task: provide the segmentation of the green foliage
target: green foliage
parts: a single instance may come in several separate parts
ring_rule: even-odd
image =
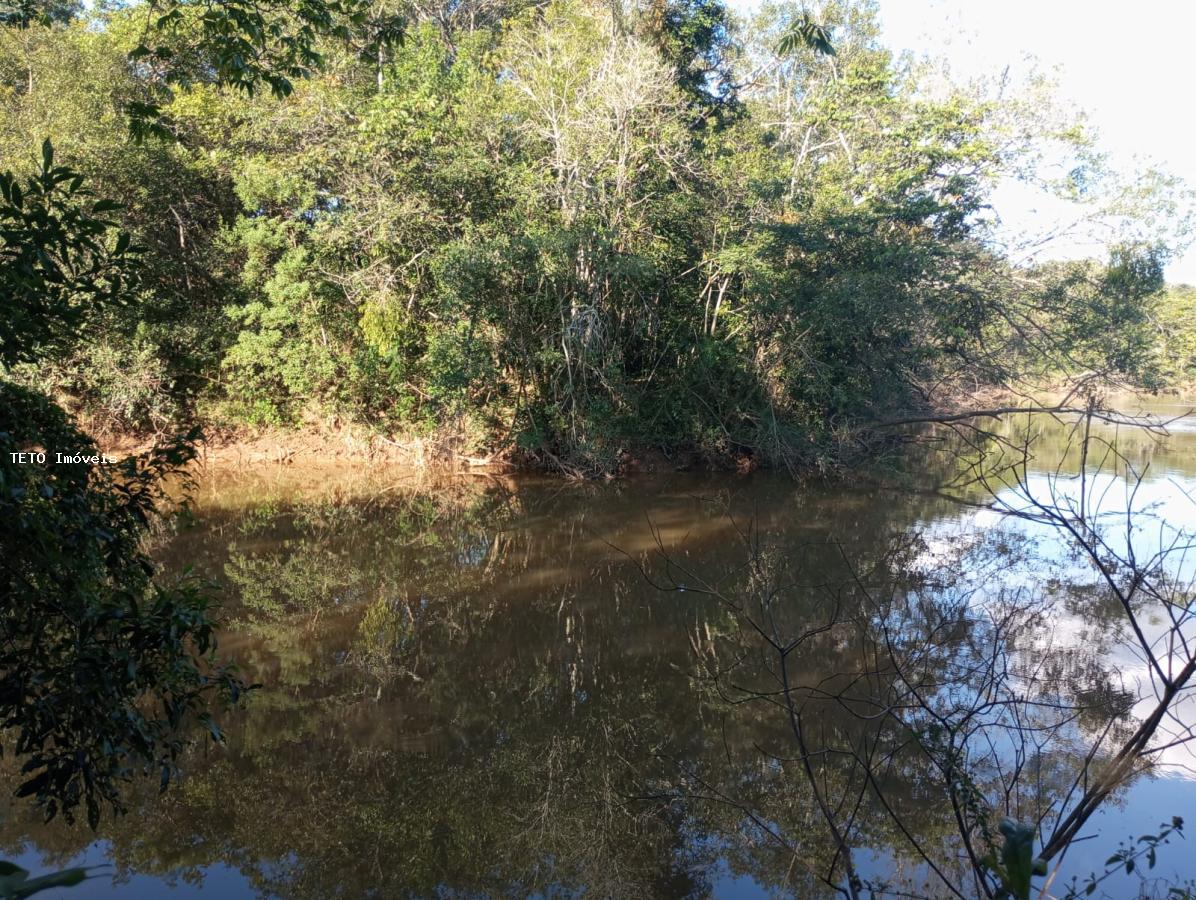
[[[14,374],[28,385],[36,385],[51,395],[69,397],[90,428],[100,433],[119,434],[168,431],[184,416],[183,397],[176,387],[176,376],[162,357],[158,329],[142,323],[132,335],[112,333],[81,345],[53,363],[31,364],[20,367]]]
[[[990,861],[990,869],[996,877],[1003,893],[999,895],[1018,900],[1030,900],[1032,893],[1031,880],[1033,876],[1043,876],[1047,874],[1046,865],[1043,861],[1035,858],[1034,843],[1036,832],[1033,827],[1006,818],[998,825],[1003,841],[999,857],[994,856]]]
[[[1054,264],[1046,268],[1045,287],[1037,296],[1041,309],[1057,325],[1057,344],[1073,365],[1090,369],[1104,369],[1133,378],[1149,386],[1158,386],[1157,363],[1152,353],[1156,338],[1151,320],[1152,309],[1164,286],[1161,261],[1153,248],[1115,248],[1108,265],[1100,266],[1091,262]]]
[[[221,733],[208,712],[211,701],[235,701],[244,685],[217,661],[209,598],[191,580],[170,586],[157,583],[142,541],[166,495],[167,479],[178,479],[194,457],[198,430],[116,464],[105,464],[94,445],[54,403],[40,393],[0,379],[0,683],[1,749],[20,760],[23,779],[17,795],[34,797],[49,817],[85,806],[89,823],[95,828],[104,803],[121,809],[120,785],[140,772],[155,770],[165,790],[186,740],[184,726],[198,718],[218,740]],[[40,172],[23,191],[19,178],[0,174],[4,197],[0,291],[6,313],[0,362],[11,364],[66,350],[92,305],[121,303],[135,273],[127,234],[116,235],[111,253],[103,242],[110,224],[99,216],[116,208],[106,201],[79,203],[87,195],[80,175],[53,164],[53,149],[45,142]],[[12,888],[19,893],[24,876],[14,870]]]
[[[777,52],[784,55],[791,54],[801,46],[825,55],[835,55],[835,50],[827,28],[815,22],[808,13],[804,13],[792,23],[782,35],[777,44]]]
[[[8,1],[0,3],[0,26],[27,28],[35,24],[49,25],[53,23],[71,21],[81,10],[84,4],[79,0],[17,0],[13,2]]]
[[[209,700],[236,700],[242,686],[232,673],[214,663],[215,644],[209,597],[191,580],[169,587],[152,581],[154,568],[142,551],[142,537],[164,495],[163,481],[179,474],[194,455],[194,434],[114,465],[88,464],[99,452],[52,403],[32,391],[0,382],[0,515],[4,552],[0,569],[5,602],[0,619],[0,712],[6,731],[5,749],[22,759],[25,778],[18,795],[35,797],[50,816],[84,805],[94,827],[104,801],[120,809],[119,784],[145,769],[157,770],[165,788],[185,739],[183,726],[196,716],[208,723],[215,739],[220,733],[207,714]],[[24,460],[12,455],[45,447],[45,462]]]
[[[629,11],[576,0],[461,5],[431,21],[392,4],[144,2],[0,33],[0,150],[11,165],[28,153],[28,133],[61,132],[95,189],[129,202],[110,216],[142,248],[138,289],[95,319],[94,341],[16,375],[69,394],[78,409],[111,428],[159,428],[203,405],[240,422],[294,424],[315,419],[363,422],[383,431],[467,431],[478,449],[577,474],[606,474],[645,449],[695,450],[720,465],[755,460],[794,468],[835,463],[860,423],[965,387],[1092,371],[1154,387],[1168,376],[1153,326],[1161,249],[1132,239],[1111,260],[1015,267],[992,248],[988,204],[1000,177],[1032,177],[1043,131],[1080,160],[1058,191],[1088,197],[1100,184],[1083,131],[1042,111],[1042,103],[927,83],[919,68],[881,48],[874,3],[827,3],[816,22],[793,5],[768,6],[741,29],[717,0],[676,0]],[[168,141],[130,142],[124,111],[170,136]]]
[[[54,164],[52,145],[48,139],[43,143],[40,168],[32,178],[20,179],[8,172],[0,173],[0,265],[5,271],[0,283],[0,363],[7,366],[36,359],[57,351],[77,334],[93,306],[121,301],[129,285],[126,260],[132,251],[128,235],[121,234],[110,249],[104,241],[112,222],[104,217],[117,207],[112,201],[94,198],[83,186],[83,177],[72,169]]]
[[[1154,343],[1162,376],[1168,384],[1186,385],[1196,380],[1196,290],[1191,285],[1170,285],[1159,298],[1153,309]]]
[[[1161,824],[1157,833],[1144,835],[1133,841],[1122,843],[1118,850],[1105,861],[1105,872],[1091,874],[1086,879],[1074,878],[1066,887],[1066,892],[1061,895],[1065,900],[1077,900],[1095,895],[1102,883],[1115,874],[1133,875],[1136,871],[1145,883],[1145,873],[1154,870],[1158,860],[1158,849],[1169,844],[1174,837],[1183,837],[1183,817],[1173,817],[1170,822]],[[1196,894],[1196,886],[1189,881],[1182,884],[1167,883],[1167,897],[1176,900],[1187,900]],[[1142,895],[1147,896],[1144,889]],[[1145,862],[1145,872],[1142,866]]]
[[[311,262],[307,247],[284,246],[278,234],[264,234],[271,223],[261,222],[242,230],[251,254],[264,251],[271,255],[261,263],[270,273],[255,292],[261,297],[229,310],[230,316],[242,326],[237,341],[227,350],[223,365],[231,372],[234,397],[241,395],[248,403],[260,398],[275,404],[280,416],[293,419],[298,410],[293,404],[330,399],[323,393],[339,379],[338,345],[330,345],[328,334],[334,312],[325,287],[306,278]],[[258,271],[251,261],[248,272]]]
[[[721,122],[727,113],[733,113],[736,105],[734,75],[731,62],[734,46],[731,32],[733,25],[726,5],[720,0],[672,0],[672,2],[652,4],[646,10],[637,28],[658,48],[665,61],[674,67],[674,78],[679,89],[689,97],[699,116],[695,121],[695,128],[701,130],[709,115],[714,112],[713,122]]]
[[[318,41],[325,36],[348,42],[355,28],[369,26],[370,38],[363,52],[377,51],[402,38],[401,21],[393,16],[381,22],[370,17],[371,4],[365,0],[269,0],[263,3],[244,0],[149,0],[146,4],[150,20],[144,41],[129,52],[131,62],[150,61],[163,69],[165,84],[186,87],[201,81],[230,86],[251,96],[262,86],[279,98],[292,94],[295,80],[308,78],[324,64]],[[156,103],[132,102],[129,107],[133,134],[140,139],[150,136],[171,137],[173,133],[161,121],[162,108]]]
[[[30,386],[51,388],[73,399],[72,407],[86,414],[90,421],[112,429],[162,430],[183,420],[210,388],[231,328],[222,312],[234,282],[216,241],[220,230],[239,208],[230,182],[206,148],[154,142],[135,146],[129,139],[121,106],[147,89],[127,64],[126,53],[141,25],[131,12],[114,17],[100,28],[89,18],[60,28],[32,27],[24,31],[0,29],[0,170],[26,171],[43,135],[52,134],[57,156],[67,159],[96,197],[120,198],[121,205],[102,216],[130,235],[132,245],[139,247],[136,290],[124,291],[120,304],[87,304],[88,339],[69,353],[42,359],[13,375]]]

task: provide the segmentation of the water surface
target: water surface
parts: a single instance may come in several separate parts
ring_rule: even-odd
[[[229,620],[222,646],[261,687],[244,711],[227,719],[228,747],[200,746],[184,761],[185,779],[162,798],[147,784],[132,797],[129,814],[91,835],[81,826],[41,826],[27,809],[13,808],[3,826],[4,853],[35,868],[79,862],[107,867],[67,897],[370,897],[486,895],[728,897],[825,894],[815,875],[833,855],[808,791],[789,763],[795,755],[787,719],[767,704],[732,702],[709,679],[712,658],[723,665],[737,627],[726,600],[754,590],[752,559],[766,560],[778,576],[777,610],[796,629],[827,617],[830,602],[857,603],[859,573],[912,597],[952,598],[975,611],[1029,593],[1048,611],[1020,636],[1022,657],[1049,660],[1060,695],[1133,694],[1137,669],[1117,617],[1065,542],[1044,526],[953,501],[931,489],[958,472],[948,460],[917,456],[870,480],[798,483],[778,474],[704,475],[676,472],[595,485],[474,474],[436,481],[368,466],[302,472],[280,467],[202,481],[193,514],[164,537],[157,553],[171,572],[190,565],[224,591]],[[1114,799],[1068,855],[1065,875],[1096,871],[1119,841],[1151,831],[1161,821],[1196,812],[1196,789],[1187,748],[1180,747]],[[1196,432],[1180,422],[1166,442],[1127,432],[1118,446],[1146,478],[1134,502],[1154,509],[1156,525],[1175,530],[1196,523]],[[924,843],[946,846],[953,826],[929,774],[896,765],[885,787]],[[869,877],[919,877],[917,864],[884,811],[866,803],[858,819],[861,867]],[[852,670],[852,640],[840,634],[804,645],[794,667],[808,681]],[[1068,455],[1066,426],[1046,423],[1029,481],[1041,489]],[[828,706],[811,713],[810,732],[838,741],[860,726]],[[1196,878],[1196,859],[1179,847],[1162,851],[1160,871]],[[1127,503],[1124,474],[1106,473],[1108,507]],[[987,499],[974,485],[956,492],[973,503]]]

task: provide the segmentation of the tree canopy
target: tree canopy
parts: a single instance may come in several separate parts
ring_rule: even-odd
[[[826,4],[817,21],[795,5],[766,5],[748,24],[735,20],[718,0],[602,5],[579,0],[481,0],[449,5],[377,2],[230,4],[171,0],[24,17],[0,35],[0,160],[16,172],[30,156],[30,134],[49,135],[102,196],[123,200],[113,219],[142,250],[142,274],[126,305],[97,311],[91,338],[21,378],[45,380],[103,427],[153,430],[195,416],[216,424],[356,420],[387,434],[423,433],[460,452],[484,451],[574,473],[605,474],[644,448],[696,450],[714,463],[746,458],[799,468],[841,457],[843,430],[975,383],[1007,384],[1046,373],[1093,373],[1149,385],[1159,378],[1150,321],[1164,245],[1130,226],[1137,215],[1118,192],[1124,237],[1111,260],[1044,265],[1017,263],[993,241],[992,190],[1004,178],[1046,179],[1033,160],[1069,153],[1076,167],[1054,190],[1085,196],[1097,215],[1105,171],[1081,123],[1058,113],[1037,81],[1017,97],[1003,87],[955,86],[912,58],[896,59],[878,44],[875,4],[850,0]]]

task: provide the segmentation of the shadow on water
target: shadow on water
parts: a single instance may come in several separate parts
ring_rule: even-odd
[[[12,807],[0,831],[6,853],[49,866],[80,857],[113,868],[69,896],[177,896],[347,898],[441,895],[745,896],[828,893],[816,876],[834,857],[808,790],[792,769],[793,747],[785,718],[767,703],[745,703],[710,684],[710,660],[722,665],[741,646],[727,605],[696,589],[661,592],[649,579],[688,588],[681,570],[718,582],[728,595],[749,588],[747,529],[777,566],[779,615],[795,624],[824,618],[827,595],[858,605],[852,582],[860,570],[907,597],[966,597],[969,605],[997,602],[1003,590],[1036,589],[1050,608],[1018,634],[1026,653],[1051,643],[1052,681],[1062,695],[1100,698],[1100,709],[1133,706],[1118,668],[1119,624],[1045,534],[931,494],[867,486],[800,484],[776,475],[643,477],[608,485],[565,486],[547,480],[470,477],[433,485],[384,472],[295,473],[279,471],[256,478],[210,480],[201,487],[195,517],[164,538],[159,554],[169,569],[191,564],[226,590],[229,620],[222,646],[263,689],[228,724],[228,747],[197,746],[182,765],[187,777],[163,798],[143,784],[132,797],[129,816],[103,825],[98,842],[83,829],[40,825],[26,809]],[[1133,784],[1117,801],[1128,806],[1096,822],[1111,833],[1075,852],[1068,869],[1080,873],[1099,867],[1111,844],[1189,809],[1196,792],[1180,768]],[[955,826],[915,757],[894,753],[885,792],[925,846],[949,846]],[[864,873],[922,878],[891,818],[865,798],[856,820]],[[1165,445],[1143,441],[1130,452],[1155,464],[1154,485],[1196,485],[1196,433],[1180,432]],[[840,630],[811,641],[794,668],[811,684],[852,672],[860,641]],[[814,713],[813,730],[830,744],[862,726],[827,703]],[[1196,865],[1177,856],[1167,862],[1191,878]],[[960,647],[976,619],[960,616]],[[1047,763],[1043,793],[1059,792]]]

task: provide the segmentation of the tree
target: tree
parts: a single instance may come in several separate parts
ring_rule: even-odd
[[[402,21],[395,16],[371,17],[371,0],[268,0],[264,3],[245,0],[148,0],[143,7],[147,17],[143,42],[128,54],[132,62],[150,64],[153,77],[165,86],[186,86],[203,82],[229,86],[251,96],[263,87],[280,99],[293,93],[295,80],[308,78],[323,65],[324,58],[318,44],[323,37],[349,43],[356,31],[367,36],[361,52],[371,60],[402,37]],[[171,131],[161,120],[162,109],[158,103],[135,102],[127,106],[133,133],[141,139],[151,134],[169,138]]]
[[[1196,740],[1193,725],[1181,711],[1192,696],[1196,657],[1190,642],[1192,581],[1185,562],[1193,535],[1159,520],[1136,500],[1143,474],[1095,426],[1105,414],[1094,404],[1069,427],[1059,458],[1033,463],[1033,437],[969,424],[967,446],[987,448],[988,456],[966,468],[978,490],[965,500],[1054,530],[1081,562],[1074,589],[1087,608],[1107,602],[1143,669],[1128,685],[1098,671],[1073,679],[1039,624],[1059,612],[1058,598],[1030,589],[969,585],[948,559],[933,566],[914,562],[921,548],[916,535],[903,537],[885,556],[860,559],[833,545],[795,556],[781,554],[755,526],[740,529],[747,579],[721,574],[710,576],[661,550],[662,566],[653,582],[662,589],[715,598],[732,614],[733,627],[694,645],[715,702],[756,706],[788,726],[789,746],[759,748],[762,755],[806,783],[834,854],[816,874],[829,888],[850,898],[876,894],[1030,899],[1039,889],[1033,878],[1054,878],[1064,853],[1098,809],[1163,753]],[[869,813],[890,819],[896,842],[905,845],[925,867],[928,886],[889,877],[867,880],[854,863],[856,848],[868,846]],[[1131,875],[1141,860],[1153,869],[1157,847],[1184,827],[1178,819],[1111,856],[1105,870],[1065,888],[1068,898],[1090,893],[1116,869]],[[929,839],[914,823],[917,808],[940,801],[953,833],[951,840]],[[827,552],[840,558],[844,575],[836,580],[804,569]],[[767,837],[784,848],[791,837],[775,827]],[[998,565],[1016,570],[1007,548],[997,553]],[[918,782],[918,802],[911,806],[906,790],[911,779]],[[1168,896],[1189,897],[1189,886],[1173,885]],[[747,806],[758,820],[776,821],[755,805]],[[1122,490],[1122,507],[1111,501]]]
[[[54,165],[52,146],[48,139],[43,143],[40,169],[32,179],[23,180],[8,172],[0,174],[0,261],[5,273],[0,286],[0,310],[4,311],[0,331],[0,363],[8,367],[48,356],[77,338],[88,315],[98,307],[123,301],[130,291],[131,259],[129,237],[122,234],[111,249],[103,243],[113,222],[101,217],[117,208],[115,202],[92,199],[79,174],[65,167]]]
[[[140,773],[154,771],[165,790],[193,720],[202,721],[215,741],[222,737],[209,708],[237,700],[245,685],[216,659],[211,599],[192,581],[161,585],[142,542],[166,496],[166,480],[182,476],[195,454],[196,431],[117,464],[106,465],[94,445],[50,399],[6,380],[0,380],[0,711],[5,749],[21,760],[24,779],[17,794],[35,798],[49,817],[85,806],[90,825],[98,824],[103,804],[121,810],[120,786]],[[7,365],[61,349],[78,334],[97,304],[120,303],[136,270],[128,235],[108,236],[110,203],[90,200],[77,173],[54,163],[52,146],[45,142],[40,172],[24,181],[11,173],[1,174],[0,235],[0,308],[4,325],[1,362]]]

